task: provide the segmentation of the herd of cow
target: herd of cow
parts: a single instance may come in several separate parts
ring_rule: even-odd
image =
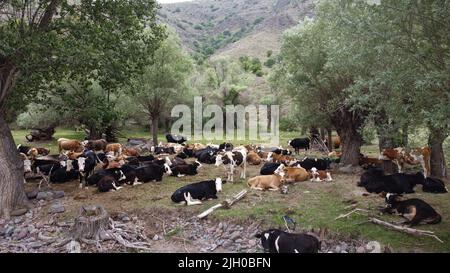
[[[246,179],[247,165],[262,165],[259,176],[249,178],[246,183],[251,189],[287,192],[286,184],[304,181],[333,181],[330,170],[332,163],[339,163],[341,153],[336,152],[330,153],[328,157],[322,158],[305,157],[299,160],[289,149],[251,145],[243,145],[235,147],[230,143],[204,145],[200,143],[185,144],[187,138],[168,134],[166,143],[152,146],[144,139],[129,139],[125,145],[117,143],[108,143],[104,140],[89,140],[81,141],[58,138],[59,155],[49,155],[49,149],[19,145],[17,149],[24,161],[24,179],[30,173],[41,177],[41,182],[54,183],[63,183],[79,179],[79,187],[97,186],[99,192],[120,190],[125,184],[134,185],[155,181],[162,181],[164,176],[195,176],[204,163],[224,167],[227,179],[217,177],[213,179],[186,185],[176,190],[171,196],[172,202],[190,205],[201,204],[203,200],[217,199],[217,193],[221,191],[224,183],[234,181],[234,174],[239,171],[241,179]],[[408,220],[404,223],[412,226],[421,223],[435,224],[441,222],[441,216],[425,201],[418,199],[401,200],[402,194],[413,193],[415,185],[422,185],[423,192],[442,193],[448,192],[443,180],[429,177],[429,148],[425,147],[411,151],[401,148],[383,150],[379,158],[372,158],[361,155],[360,164],[366,169],[357,185],[363,187],[369,192],[379,194],[385,197],[386,207],[383,212],[390,213],[397,212]],[[320,243],[305,234],[292,234],[277,230],[270,230],[257,235],[267,252],[317,252],[320,248]],[[298,156],[301,149],[307,151],[311,148],[309,138],[297,138],[288,142]],[[380,167],[382,160],[390,160],[398,166],[399,173],[386,175]],[[403,173],[404,165],[422,165],[423,173],[409,174]],[[333,145],[336,149],[339,145],[339,138],[333,138]],[[188,158],[196,159],[188,162]]]

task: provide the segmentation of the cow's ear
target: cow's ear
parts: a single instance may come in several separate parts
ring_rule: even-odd
[[[256,234],[255,235],[256,238],[261,238],[262,236],[263,235],[258,233]]]

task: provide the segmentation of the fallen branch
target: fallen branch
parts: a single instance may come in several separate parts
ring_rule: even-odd
[[[356,213],[360,211],[364,212],[368,212],[367,210],[363,209],[355,208],[357,209],[355,209],[348,213],[339,215],[339,216],[334,219],[335,220],[342,219],[340,218],[345,218],[349,216],[354,213]]]
[[[235,203],[240,200],[246,195],[248,191],[247,190],[243,190],[234,196],[233,197],[232,199],[228,199],[219,204],[213,206],[197,216],[197,217],[201,219],[207,216],[217,209],[219,208],[223,208],[228,209]]]
[[[439,241],[441,243],[445,243],[431,231],[415,229],[407,227],[402,226],[398,226],[378,219],[376,218],[371,218],[368,220],[373,223],[379,225],[398,231],[402,232],[416,236],[427,236],[432,237]]]

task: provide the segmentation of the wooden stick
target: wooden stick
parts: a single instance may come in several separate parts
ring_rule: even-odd
[[[226,209],[230,208],[233,204],[242,199],[246,195],[248,191],[246,190],[242,190],[242,191],[235,195],[232,199],[228,199],[219,204],[215,205],[212,207],[211,207],[202,213],[197,216],[197,218],[201,219],[212,213],[215,210],[219,208],[226,208]]]
[[[336,220],[350,216],[350,215],[359,211],[365,212],[369,212],[367,210],[363,209],[355,208],[357,209],[355,209],[350,212],[346,214],[342,214],[335,218],[334,220]]]
[[[370,222],[398,231],[417,236],[427,236],[432,237],[439,241],[439,242],[444,243],[440,238],[435,235],[434,236],[434,232],[425,230],[414,229],[412,228],[394,225],[390,223],[380,220],[376,218],[369,218]]]

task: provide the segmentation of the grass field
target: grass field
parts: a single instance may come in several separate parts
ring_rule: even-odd
[[[367,209],[371,215],[390,221],[401,221],[397,216],[378,215],[378,207],[384,205],[384,200],[377,195],[363,196],[363,189],[356,186],[359,176],[333,173],[334,182],[302,182],[289,186],[289,194],[283,196],[277,192],[270,192],[250,191],[248,196],[228,210],[218,210],[211,215],[211,219],[244,222],[262,220],[265,227],[283,227],[282,216],[289,215],[296,220],[300,228],[326,228],[330,231],[344,237],[348,236],[370,240],[377,240],[383,244],[391,247],[397,252],[450,252],[450,201],[449,194],[431,194],[422,192],[420,185],[416,189],[416,193],[407,196],[420,198],[431,204],[443,217],[442,223],[435,225],[423,226],[419,228],[434,231],[445,243],[440,243],[429,237],[415,237],[388,230],[370,223],[363,223],[368,217],[363,215],[354,214],[345,219],[333,220],[339,215],[351,211],[345,208],[351,203],[357,203],[358,208]],[[131,187],[115,192],[99,194],[92,188],[84,192],[88,198],[81,200],[73,197],[78,195],[80,191],[75,183],[56,185],[54,187],[65,191],[68,197],[64,199],[68,209],[64,216],[69,218],[74,216],[78,211],[79,207],[87,202],[104,205],[109,212],[139,212],[144,217],[154,211],[195,215],[216,203],[215,201],[207,202],[198,206],[186,207],[173,204],[170,199],[171,194],[178,188],[188,183],[225,176],[225,169],[205,164],[199,171],[199,175],[192,177],[165,177],[162,183],[152,183]],[[219,196],[219,201],[231,196],[243,189],[247,188],[246,181],[224,184],[224,191]],[[79,139],[83,139],[83,133],[74,132],[70,130],[58,129],[55,138],[63,137]],[[147,132],[136,130],[130,130],[125,132],[127,137],[149,137]],[[378,153],[376,145],[363,146],[363,152],[374,155]],[[259,173],[260,166],[250,166],[246,177],[252,177]],[[17,143],[23,143],[25,131],[13,131]],[[55,141],[48,143],[40,143],[45,146],[51,148],[53,152],[57,152]],[[295,135],[295,133],[282,133],[281,143]],[[29,183],[26,187],[33,187],[33,183]],[[161,141],[165,139],[161,134]]]

